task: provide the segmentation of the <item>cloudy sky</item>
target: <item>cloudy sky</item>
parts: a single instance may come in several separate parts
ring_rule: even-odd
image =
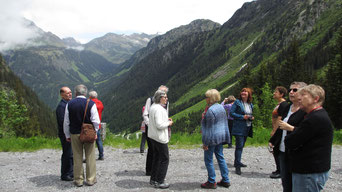
[[[32,21],[39,27],[45,31],[49,31],[55,34],[61,38],[69,37],[73,37],[80,42],[85,43],[94,38],[102,36],[109,32],[120,34],[142,33],[143,32],[149,34],[164,33],[178,26],[187,24],[196,19],[208,19],[222,24],[228,20],[233,14],[238,9],[245,3],[252,0],[149,0],[50,0],[0,0],[1,9],[0,16],[0,43],[11,41],[15,43],[23,41],[28,38],[34,36],[33,32],[25,29],[19,21],[23,17]]]

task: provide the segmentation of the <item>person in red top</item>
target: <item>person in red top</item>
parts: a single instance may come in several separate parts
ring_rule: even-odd
[[[102,112],[104,108],[103,103],[99,100],[97,98],[98,95],[96,91],[90,91],[89,94],[89,98],[93,101],[95,102],[99,115],[100,121],[102,121]],[[101,138],[100,131],[101,127],[101,123],[99,126],[99,131],[97,133],[97,138],[96,142],[98,149],[99,153],[99,157],[98,160],[104,160],[103,145]]]

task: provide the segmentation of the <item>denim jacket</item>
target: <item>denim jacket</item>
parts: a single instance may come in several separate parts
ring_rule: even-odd
[[[253,135],[252,125],[251,127],[247,127],[247,123],[245,119],[244,118],[245,112],[244,108],[243,103],[242,101],[237,99],[234,103],[231,109],[230,114],[234,119],[234,121],[232,131],[232,135],[243,136],[248,136],[252,137]],[[251,102],[251,108],[253,112],[253,105]]]
[[[225,144],[230,142],[230,133],[229,133],[227,117],[226,112],[222,105],[216,103],[211,106],[208,109],[202,121],[202,141],[204,145],[209,146],[217,145],[221,144]]]

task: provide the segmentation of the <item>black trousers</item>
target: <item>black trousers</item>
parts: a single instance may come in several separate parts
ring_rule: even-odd
[[[169,162],[169,155],[168,144],[166,143],[167,144],[160,143],[152,139],[150,139],[152,143],[154,152],[152,167],[151,178],[151,180],[156,181],[159,183],[163,183],[167,173]]]
[[[145,132],[142,132],[142,134],[140,146],[140,152],[143,153],[145,148],[145,144],[146,138],[147,137]]]
[[[73,155],[72,151],[71,142],[67,142],[65,136],[60,135],[59,137],[61,142],[63,152],[61,158],[61,178],[72,177],[73,177]]]
[[[148,147],[146,161],[146,174],[151,174],[152,169],[153,157],[154,156],[153,145],[150,138],[148,136],[148,127],[146,124],[145,128],[147,144]]]

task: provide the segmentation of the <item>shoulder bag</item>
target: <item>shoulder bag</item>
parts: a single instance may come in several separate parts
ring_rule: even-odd
[[[94,124],[84,123],[84,121],[86,114],[88,106],[90,99],[88,99],[87,102],[84,114],[81,130],[80,137],[80,141],[84,143],[93,143],[95,140],[96,135],[96,131],[93,125]]]

